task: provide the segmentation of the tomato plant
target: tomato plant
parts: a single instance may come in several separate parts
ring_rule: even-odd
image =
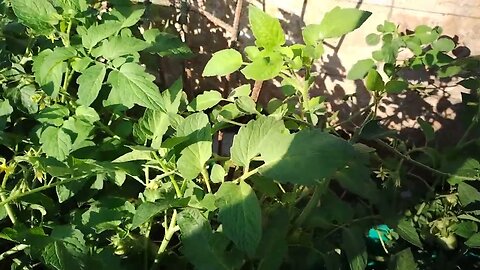
[[[80,0],[10,0],[1,3],[0,68],[1,181],[0,198],[0,264],[2,268],[21,269],[241,269],[361,269],[379,267],[395,269],[436,268],[443,265],[456,266],[466,265],[476,259],[479,242],[477,204],[480,198],[476,182],[480,165],[478,161],[478,61],[475,57],[455,58],[449,54],[458,44],[441,35],[441,29],[420,26],[412,33],[402,33],[390,21],[378,27],[379,33],[367,35],[367,42],[372,45],[382,42],[381,49],[373,53],[372,58],[359,61],[348,74],[349,79],[363,79],[373,98],[371,104],[359,112],[364,122],[353,130],[341,130],[334,114],[326,109],[324,97],[312,97],[310,93],[317,76],[316,65],[322,57],[324,40],[340,37],[358,29],[372,15],[368,11],[337,7],[327,13],[319,23],[306,26],[302,31],[304,44],[286,45],[285,35],[279,21],[252,5],[248,8],[249,24],[255,38],[255,45],[247,46],[243,52],[227,49],[216,52],[204,68],[203,76],[225,76],[239,70],[247,80],[261,81],[279,79],[284,99],[273,99],[264,107],[256,103],[250,84],[239,85],[225,98],[218,90],[205,91],[190,101],[184,92],[182,78],[163,90],[143,64],[149,56],[188,58],[193,53],[176,35],[144,26],[145,5],[120,0],[103,2]],[[460,78],[458,83],[472,91],[465,98],[465,117],[470,123],[458,145],[447,148],[435,147],[435,130],[425,121],[418,120],[426,138],[426,145],[418,146],[407,143],[392,130],[385,130],[377,113],[378,105],[385,96],[410,91],[424,91],[429,87],[403,78],[401,70],[424,68],[441,78]],[[213,150],[215,134],[227,130],[236,130],[227,155]],[[412,56],[399,62],[398,52],[410,49]]]

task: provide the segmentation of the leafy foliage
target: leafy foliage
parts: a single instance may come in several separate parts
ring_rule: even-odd
[[[273,99],[264,107],[254,101],[251,84],[241,85],[224,95],[215,90],[206,91],[188,101],[180,78],[170,86],[160,86],[141,60],[152,55],[186,58],[193,54],[178,36],[158,30],[140,28],[146,15],[145,5],[122,1],[107,2],[76,0],[11,0],[1,4],[0,73],[1,174],[0,203],[1,242],[0,267],[15,269],[135,269],[139,268],[167,269],[363,269],[376,267],[394,269],[428,268],[432,265],[467,266],[464,255],[477,256],[476,248],[480,247],[478,200],[478,125],[478,58],[455,58],[449,53],[458,46],[453,40],[441,36],[441,29],[420,26],[410,33],[400,33],[394,23],[386,22],[378,27],[379,32],[367,35],[367,44],[382,46],[368,59],[360,60],[348,73],[348,79],[362,79],[373,97],[373,104],[364,109],[365,122],[355,130],[340,130],[334,114],[327,112],[323,97],[310,97],[316,76],[314,63],[322,57],[324,39],[339,37],[360,28],[371,12],[335,7],[318,23],[303,28],[304,44],[287,45],[280,21],[252,5],[247,13],[256,44],[245,48],[244,54],[232,48],[215,52],[203,71],[203,76],[225,76],[239,70],[248,79],[259,81],[274,79],[281,80],[283,99]],[[427,88],[402,77],[402,69],[426,68],[440,78],[460,77],[459,84],[471,90],[471,95],[465,97],[470,125],[457,146],[446,150],[434,147],[436,132],[426,120],[418,120],[427,142],[420,147],[402,142],[394,133],[379,126],[381,119],[376,114],[381,98],[413,90],[420,91]],[[214,148],[218,132],[235,130],[232,144],[227,154]],[[411,50],[412,56],[399,64],[398,55],[401,50]],[[409,187],[420,182],[419,193]],[[379,148],[391,150],[387,156]]]

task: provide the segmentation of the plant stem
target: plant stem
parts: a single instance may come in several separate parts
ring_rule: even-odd
[[[29,245],[21,244],[19,244],[9,250],[6,251],[1,254],[0,255],[0,261],[1,261],[7,257],[25,249],[28,247],[29,247]]]
[[[396,149],[392,147],[383,141],[379,139],[374,140],[383,146],[393,153],[411,163],[417,166],[436,174],[449,177],[453,177],[469,181],[478,180],[477,178],[458,175],[440,171],[413,159],[409,156],[402,153]]]
[[[172,174],[168,174],[170,180],[176,192],[177,197],[179,198],[183,198],[183,193],[180,188],[178,184],[175,179],[173,172]],[[156,153],[153,153],[153,155],[155,159],[163,170],[164,170],[165,173],[164,174],[166,175],[168,170]]]
[[[178,227],[176,223],[177,219],[177,212],[174,208],[173,212],[168,229],[167,229],[156,256],[153,264],[151,268],[151,270],[153,270],[157,269],[160,262],[161,257],[165,251],[174,233],[178,231],[179,229],[179,225]]]
[[[2,186],[2,189],[0,193],[0,197],[1,201],[0,206],[3,202],[4,207],[9,218],[13,225],[16,225],[16,217],[15,213],[10,205],[11,204],[5,203],[7,200],[7,198],[4,192],[6,189],[6,185],[8,178],[9,174],[5,172],[2,183],[1,188]]]
[[[300,227],[308,216],[309,216],[312,211],[318,204],[320,200],[322,190],[322,186],[318,183],[315,187],[314,191],[312,196],[303,210],[294,222],[296,227]]]
[[[75,181],[79,180],[79,178],[72,178],[61,181],[60,181],[50,184],[36,188],[22,193],[11,196],[10,196],[4,200],[2,199],[1,203],[0,201],[0,206],[2,206],[6,205],[11,202],[23,197],[52,188],[57,186],[69,183]]]
[[[207,171],[204,167],[201,172],[202,176],[207,188],[208,193],[212,193],[212,189],[211,189],[209,176]]]

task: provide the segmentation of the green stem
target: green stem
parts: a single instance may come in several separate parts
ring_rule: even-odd
[[[207,188],[208,193],[212,193],[212,189],[211,189],[209,176],[207,171],[204,167],[201,172],[202,176]]]
[[[153,264],[151,268],[151,270],[159,269],[158,268],[160,261],[160,260],[168,245],[171,239],[175,232],[176,232],[180,229],[179,228],[176,223],[177,221],[177,212],[174,208],[173,212],[168,229],[167,229],[163,239],[159,248]]]
[[[170,174],[168,176],[171,182],[174,187],[176,194],[178,198],[183,198],[183,193],[180,188],[176,180],[175,181],[174,173]],[[163,163],[161,159],[158,157],[157,153],[153,153],[153,155],[155,159],[164,171],[166,175],[168,170],[166,167]]]
[[[29,245],[21,244],[19,244],[9,250],[6,251],[1,254],[0,255],[0,261],[4,260],[7,257],[25,249],[28,247],[29,247]]]
[[[265,167],[265,164],[262,165],[256,168],[245,173],[241,176],[232,182],[236,183],[241,182],[245,180],[251,176],[256,174],[257,173],[264,167]]]
[[[300,214],[295,221],[295,225],[296,227],[300,227],[308,216],[310,215],[313,210],[318,204],[319,203],[322,191],[323,190],[322,185],[318,184],[315,187],[314,192],[312,196],[303,210]]]
[[[477,113],[472,120],[470,124],[459,141],[458,140],[457,146],[458,148],[462,148],[466,145],[465,142],[470,134],[470,133],[478,122],[478,120],[480,116],[480,104],[479,104],[477,108]],[[480,99],[479,102],[480,103]]]
[[[11,202],[23,197],[39,192],[58,186],[66,184],[80,179],[78,178],[72,178],[61,181],[60,181],[43,186],[34,189],[21,193],[11,196],[10,196],[4,200],[2,199],[1,203],[0,201],[0,206],[2,206],[6,205]]]
[[[460,179],[469,181],[478,180],[477,178],[471,177],[467,177],[459,175],[449,173],[440,171],[413,159],[409,156],[405,155],[396,149],[379,139],[374,140],[380,144],[393,153],[411,163],[419,167],[429,171],[436,174],[449,177],[454,177]]]
[[[17,222],[15,213],[9,203],[6,203],[7,199],[7,198],[5,195],[6,185],[8,178],[9,175],[5,172],[2,183],[1,188],[2,186],[2,189],[0,193],[0,197],[1,201],[0,205],[3,204],[7,214],[9,218],[13,225],[16,225]]]

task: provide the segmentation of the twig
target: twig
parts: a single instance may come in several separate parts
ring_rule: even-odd
[[[234,28],[225,22],[219,19],[209,12],[195,6],[191,5],[190,7],[190,11],[191,10],[198,13],[202,15],[215,25],[219,27],[224,29],[226,31],[232,33]]]

